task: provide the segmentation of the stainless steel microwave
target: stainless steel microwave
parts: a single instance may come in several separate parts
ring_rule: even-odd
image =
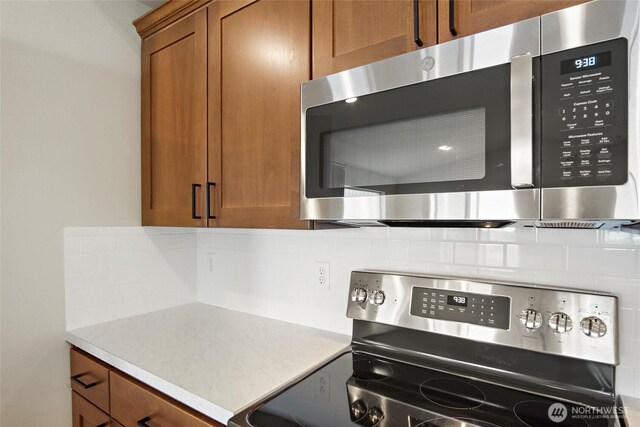
[[[605,224],[621,224],[640,219],[640,165],[639,104],[640,96],[639,5],[638,1],[595,1],[303,83],[301,94],[301,219],[373,225],[426,226],[472,226],[497,227],[515,222],[540,226],[574,226],[595,228]]]

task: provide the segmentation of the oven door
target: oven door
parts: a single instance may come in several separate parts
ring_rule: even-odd
[[[537,127],[532,114],[538,101],[533,82],[539,64],[540,36],[540,19],[533,19],[442,44],[308,82],[302,85],[302,131],[301,218],[311,220],[378,221],[391,225],[406,225],[414,221],[534,220],[539,218],[540,208],[537,163]]]

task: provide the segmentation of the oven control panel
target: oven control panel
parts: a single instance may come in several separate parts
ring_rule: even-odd
[[[459,292],[427,288],[414,287],[412,290],[411,307],[410,311],[411,315],[429,318],[461,322],[508,330],[510,323],[510,301],[508,297],[492,295],[476,294],[464,292]]]
[[[627,39],[619,39],[543,56],[541,61],[542,73],[542,187],[562,187],[616,185],[624,184],[627,179],[627,128],[628,123],[627,100],[628,94],[627,71]]]
[[[612,364],[618,364],[617,337],[617,300],[615,296],[575,290],[529,286],[525,284],[485,282],[476,280],[381,272],[353,271],[351,277],[347,316],[355,320],[375,322],[492,343]]]

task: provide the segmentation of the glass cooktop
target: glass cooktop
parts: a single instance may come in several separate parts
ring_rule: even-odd
[[[595,427],[616,425],[613,415],[599,412],[593,408],[578,405],[442,372],[367,354],[350,352],[339,357],[267,402],[249,415],[248,420],[253,427],[338,427],[359,425],[364,426],[448,427],[461,426],[498,427],[511,426],[570,426]],[[603,408],[606,412],[614,408]]]

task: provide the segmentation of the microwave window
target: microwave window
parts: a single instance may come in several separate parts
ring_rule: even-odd
[[[385,194],[371,187],[407,184],[476,180],[484,178],[486,173],[485,108],[481,107],[414,118],[326,132],[321,135],[321,154],[324,166],[320,185],[326,189],[344,189],[344,197],[358,197]]]

